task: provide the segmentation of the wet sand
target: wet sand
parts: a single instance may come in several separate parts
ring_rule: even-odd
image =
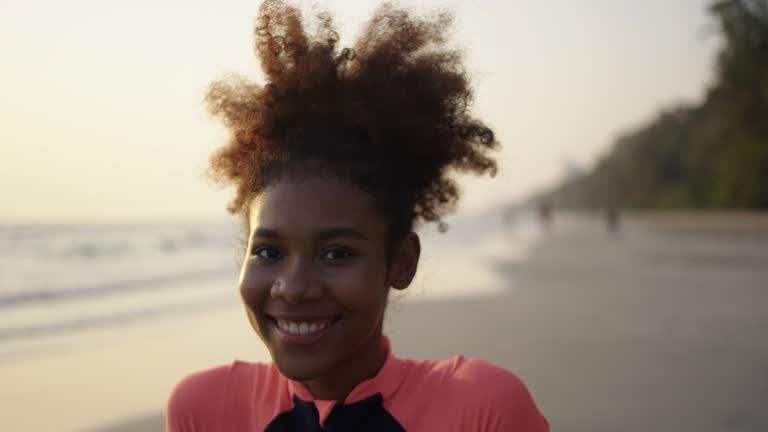
[[[115,423],[135,424],[130,430],[142,431],[163,430],[160,420],[167,396],[174,385],[184,373],[218,364],[230,362],[233,357],[268,360],[268,353],[258,344],[254,344],[252,334],[243,324],[241,307],[232,306],[203,312],[194,312],[166,319],[154,319],[117,326],[94,329],[51,345],[3,356],[0,361],[0,404],[3,408],[0,418],[0,431],[84,431]],[[144,419],[148,416],[154,417],[143,422],[133,423],[133,419]]]
[[[495,258],[486,263],[500,278],[504,293],[457,300],[418,302],[396,301],[389,308],[386,329],[397,355],[420,358],[442,358],[459,353],[484,358],[508,368],[524,379],[555,432],[620,431],[768,431],[768,254],[768,233],[765,215],[753,216],[761,222],[750,226],[742,219],[722,215],[717,223],[684,223],[686,216],[669,218],[639,214],[627,217],[618,236],[606,233],[598,219],[578,218],[558,222],[525,260]],[[163,383],[156,384],[151,397],[158,400],[182,371],[219,363],[220,353],[237,351],[240,338],[197,349],[197,358],[171,361],[166,356],[191,356],[195,340],[215,340],[215,334],[236,325],[245,326],[239,315],[233,320],[223,311],[195,320],[207,329],[185,339],[183,350],[174,344],[175,354],[158,344],[156,353],[139,361],[137,366],[152,369]],[[154,410],[145,408],[156,401],[144,399],[144,412],[137,404],[134,417],[91,430],[121,432],[163,430],[161,401]],[[237,357],[253,360],[264,356],[263,351],[251,351]],[[184,327],[171,323],[165,331],[183,331]],[[121,354],[130,357],[130,340]],[[129,391],[142,391],[135,385]]]
[[[670,219],[639,214],[629,218],[619,236],[608,235],[597,220],[580,220],[566,226],[556,226],[547,240],[536,245],[529,260],[521,263],[498,262],[494,265],[509,279],[510,293],[498,299],[467,301],[456,304],[431,304],[405,308],[391,324],[400,349],[414,356],[444,356],[459,351],[486,358],[513,370],[525,380],[555,432],[620,431],[767,431],[768,425],[768,232],[761,217],[759,225],[751,228],[740,218],[733,223],[726,215],[718,223],[680,224],[680,214]]]

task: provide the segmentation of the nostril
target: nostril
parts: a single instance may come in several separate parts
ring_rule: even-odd
[[[281,299],[291,303],[297,303],[309,300],[317,300],[322,297],[323,291],[320,284],[301,278],[296,277],[286,278],[282,277],[275,280],[272,285],[270,291],[270,296],[275,299]]]
[[[278,294],[281,289],[282,281],[278,280],[276,280],[271,286],[270,290],[270,294],[274,297],[277,293]]]

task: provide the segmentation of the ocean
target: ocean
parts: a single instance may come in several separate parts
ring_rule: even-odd
[[[133,321],[188,313],[238,303],[237,282],[243,251],[243,236],[238,225],[225,223],[151,224],[0,225],[0,357],[64,340],[80,333]],[[502,227],[501,211],[487,211],[448,219],[449,231],[441,235],[432,224],[421,229],[423,252],[419,273],[412,287],[403,294],[394,294],[409,301],[489,294],[499,290],[494,270],[478,271],[499,254],[509,255],[512,243],[520,254],[537,236],[529,217],[517,222],[513,242],[498,229]]]
[[[232,293],[234,283],[239,267],[237,251],[242,249],[237,226],[224,224],[113,224],[85,225],[8,225],[0,227],[0,355],[6,352],[59,339],[76,332],[158,314],[171,314],[238,301]],[[196,282],[219,280],[225,283],[201,284]]]

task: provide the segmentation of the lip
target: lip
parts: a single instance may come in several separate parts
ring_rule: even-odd
[[[274,331],[280,339],[287,343],[301,345],[310,345],[316,343],[338,325],[343,317],[334,317],[332,322],[328,326],[321,330],[310,334],[304,334],[300,335],[289,333],[281,329],[277,324],[277,318],[294,321],[304,321],[308,322],[329,320],[325,318],[306,316],[293,316],[289,317],[284,315],[277,317],[267,315],[268,320]]]

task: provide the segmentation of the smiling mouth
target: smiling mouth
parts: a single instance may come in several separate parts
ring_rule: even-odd
[[[270,321],[282,332],[288,335],[295,336],[306,336],[319,335],[341,319],[341,316],[326,318],[304,318],[298,319],[280,318],[267,315]]]

